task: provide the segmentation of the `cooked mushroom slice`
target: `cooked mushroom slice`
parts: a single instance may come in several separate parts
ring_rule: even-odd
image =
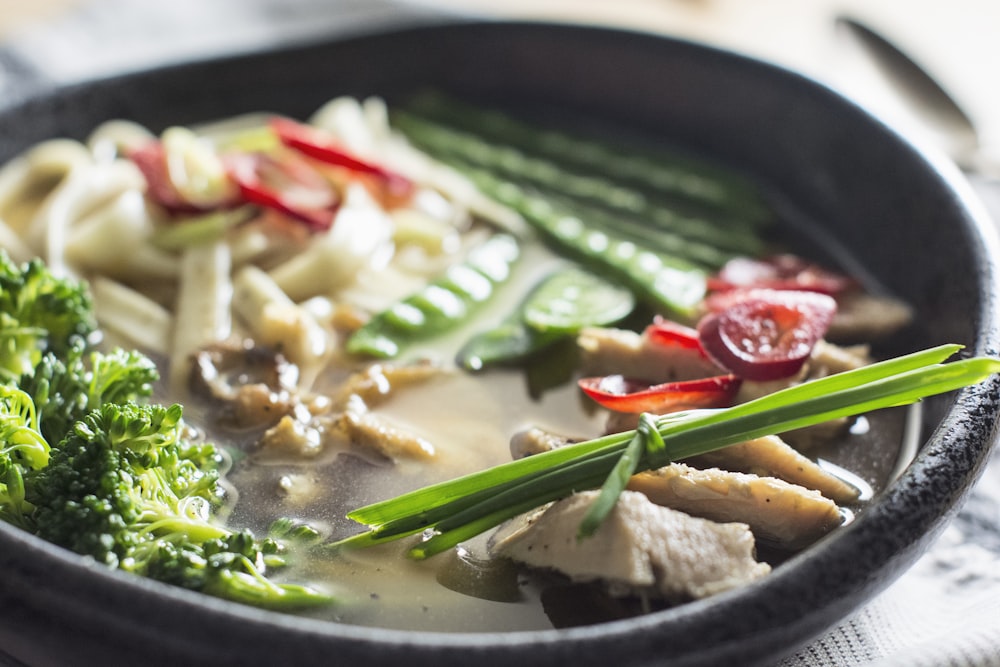
[[[653,343],[643,334],[621,329],[593,327],[582,330],[577,338],[577,344],[581,352],[580,366],[583,374],[600,376],[614,374],[656,382],[680,381],[716,375],[720,374],[720,369],[696,350],[687,348],[666,346]]]
[[[313,420],[301,420],[289,415],[285,415],[272,427],[265,432],[258,443],[254,455],[259,459],[264,458],[268,459],[287,460],[302,458],[314,458],[325,451],[325,438],[323,432]]]
[[[429,459],[434,457],[436,452],[434,446],[425,439],[391,425],[379,416],[369,411],[368,406],[358,395],[354,395],[344,410],[336,414],[318,417],[317,420],[323,424],[322,429],[325,447],[334,447],[338,449],[357,448],[380,454],[389,459],[407,458],[412,459]]]
[[[746,525],[737,523],[720,524],[654,504],[640,493],[624,491],[617,504],[592,537],[577,539],[579,523],[598,494],[594,491],[579,493],[516,519],[501,527],[489,542],[492,555],[507,557],[534,567],[555,569],[578,581],[604,581],[613,595],[639,594],[662,597],[675,601],[704,597],[746,584],[767,575],[771,567],[754,559],[754,537]]]
[[[801,454],[777,436],[766,436],[733,445],[688,459],[687,462],[699,468],[716,467],[732,471],[749,473],[763,477],[773,477],[817,491],[839,504],[847,504],[857,500],[860,490],[825,470],[812,460]]]
[[[716,521],[739,521],[748,524],[759,540],[784,548],[795,549],[812,543],[842,522],[842,518],[835,503],[818,492],[774,478],[712,469],[701,470],[677,463],[638,474],[631,478],[627,488],[644,494],[654,503]]]
[[[398,390],[440,375],[444,369],[430,364],[420,364],[409,366],[394,366],[375,364],[351,376],[343,383],[323,411],[298,411],[296,416],[288,415],[264,434],[259,443],[258,455],[285,458],[295,456],[311,458],[326,452],[352,451],[363,454],[370,453],[393,460],[401,458],[428,459],[435,456],[435,449],[429,441],[390,424],[383,416],[371,411],[373,407],[385,402]]]
[[[193,393],[212,399],[222,409],[218,420],[228,426],[241,429],[270,426],[294,411],[299,403],[296,390],[298,369],[275,350],[255,345],[252,340],[224,342],[204,348],[195,354],[189,385]]]
[[[410,386],[425,382],[441,375],[443,371],[442,367],[430,363],[422,362],[413,364],[401,365],[372,364],[362,371],[352,374],[338,389],[333,399],[334,406],[343,408],[356,396],[360,397],[368,406],[373,407],[389,399],[393,393]]]

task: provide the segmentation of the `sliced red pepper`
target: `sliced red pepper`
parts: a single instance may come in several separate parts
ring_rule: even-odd
[[[283,144],[319,161],[344,168],[354,172],[373,176],[384,185],[389,194],[395,197],[408,197],[414,186],[410,179],[391,170],[352,155],[341,147],[329,136],[316,128],[285,118],[278,117],[271,120],[270,126]]]
[[[733,375],[723,375],[694,380],[651,385],[646,382],[628,379],[620,375],[578,379],[578,385],[591,398],[602,406],[617,412],[632,413],[650,412],[656,414],[663,414],[688,409],[729,406],[740,386],[741,379]]]
[[[717,291],[744,288],[762,288],[784,290],[803,290],[835,295],[853,287],[856,282],[847,276],[827,269],[792,254],[782,254],[763,259],[755,259],[740,257],[729,260],[715,276],[708,278],[708,290]]]
[[[696,329],[656,316],[653,323],[647,326],[644,333],[647,339],[656,344],[668,347],[677,347],[697,351],[703,356],[705,355]]]
[[[128,153],[128,157],[137,167],[143,175],[147,184],[147,196],[153,201],[171,214],[186,214],[200,212],[204,210],[193,205],[183,197],[170,180],[163,145],[159,140],[151,140]]]
[[[323,230],[331,227],[341,203],[341,196],[331,183],[306,163],[290,154],[279,157],[261,153],[230,155],[227,160],[231,175],[239,188],[241,195],[247,202],[282,213],[305,223],[314,230]]]
[[[727,370],[747,380],[764,381],[790,377],[799,371],[812,352],[815,345],[827,331],[836,311],[836,301],[830,296],[814,292],[779,290],[752,290],[749,296],[703,318],[697,326],[702,346],[713,360]]]

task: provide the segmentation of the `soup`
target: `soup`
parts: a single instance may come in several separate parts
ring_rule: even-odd
[[[913,444],[906,410],[897,410],[792,433],[804,455],[776,440],[752,444],[742,460],[694,459],[633,479],[622,497],[646,513],[647,498],[666,494],[695,540],[728,540],[747,576],[698,583],[628,580],[531,561],[533,517],[523,531],[493,539],[491,530],[425,561],[406,557],[420,536],[359,549],[349,544],[361,527],[345,517],[353,509],[506,462],[512,458],[635,428],[651,391],[666,411],[723,407],[792,384],[871,363],[867,342],[887,339],[907,324],[908,308],[888,297],[868,293],[852,279],[788,253],[764,259],[776,235],[792,236],[753,184],[727,169],[688,157],[671,157],[666,169],[647,151],[578,139],[435,97],[415,104],[420,113],[396,117],[408,140],[391,127],[380,100],[335,99],[306,123],[256,114],[198,128],[170,128],[157,138],[138,125],[118,120],[97,128],[86,144],[57,139],[36,147],[7,167],[0,178],[4,247],[19,262],[40,255],[55,274],[88,280],[107,348],[138,348],[158,361],[162,376],[154,400],[185,403],[185,421],[224,452],[225,502],[212,511],[230,527],[266,536],[277,522],[309,528],[306,544],[290,540],[275,582],[309,582],[333,601],[296,612],[348,623],[425,630],[464,631],[517,630],[581,624],[632,615],[751,581],[844,522],[890,480]],[[805,349],[752,359],[738,374],[718,349],[709,354],[707,320],[753,302],[809,319],[814,303],[838,302],[832,325],[788,327],[796,339],[816,333]],[[759,509],[726,521],[676,491],[675,482],[709,493],[720,485],[766,503],[773,497],[820,503],[825,516],[794,532],[795,516],[769,516],[750,527]],[[824,493],[773,477],[782,466],[807,470],[824,484]],[[821,339],[828,334],[848,337],[861,347],[833,347]],[[727,525],[732,537],[721,538],[700,522]],[[754,459],[767,449],[793,464]],[[710,515],[690,525],[688,513]]]

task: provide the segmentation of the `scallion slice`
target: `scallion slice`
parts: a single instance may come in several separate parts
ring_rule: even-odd
[[[636,431],[614,434],[560,448],[427,487],[354,510],[347,515],[370,530],[332,544],[336,547],[358,547],[369,546],[422,532],[429,536],[410,550],[410,556],[419,559],[438,553],[489,529],[514,516],[576,492],[608,485],[608,499],[619,484],[608,476],[628,478],[634,472],[660,467],[672,461],[712,451],[738,442],[872,411],[911,404],[924,398],[977,384],[1000,371],[1000,358],[978,357],[943,363],[963,346],[944,345],[797,385],[731,408],[687,411],[650,418],[648,426],[658,435],[636,438]],[[582,532],[591,530],[589,522]]]

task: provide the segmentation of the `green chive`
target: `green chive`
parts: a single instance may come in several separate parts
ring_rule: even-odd
[[[1000,372],[1000,359],[981,357],[941,364],[962,347],[958,345],[944,345],[794,386],[731,408],[682,412],[654,418],[644,415],[637,430],[607,436],[557,449],[434,485],[352,511],[348,517],[369,527],[369,531],[332,544],[336,547],[364,547],[427,531],[430,537],[409,550],[412,558],[424,558],[449,548],[522,513],[580,491],[604,486],[592,518],[585,519],[580,532],[585,535],[593,531],[613,505],[631,474],[764,435],[777,434],[834,419],[913,403],[922,399],[979,383]]]

